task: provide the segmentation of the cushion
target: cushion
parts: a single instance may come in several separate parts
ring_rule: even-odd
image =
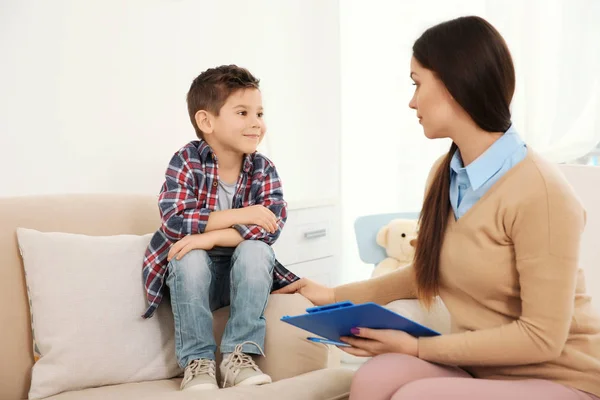
[[[152,235],[91,236],[63,233],[44,233],[19,227],[17,236],[25,270],[27,287],[31,306],[33,335],[39,358],[33,367],[29,397],[33,399],[50,396],[65,391],[122,383],[169,379],[181,373],[175,358],[173,318],[168,302],[164,302],[153,318],[145,320],[141,316],[147,307],[141,278],[143,255]]]
[[[180,379],[176,379],[142,383],[133,383],[85,390],[60,394],[52,397],[47,400],[193,400],[247,400],[251,399],[268,400],[347,400],[352,379],[353,371],[343,368],[332,368],[310,372],[262,386],[242,386],[224,389],[203,391],[179,391]]]

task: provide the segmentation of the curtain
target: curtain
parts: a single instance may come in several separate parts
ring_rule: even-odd
[[[448,140],[426,140],[413,110],[407,107],[414,89],[409,78],[409,65],[414,41],[426,28],[443,21],[463,15],[480,15],[494,25],[504,37],[513,55],[517,78],[515,96],[511,106],[514,125],[530,147],[554,162],[568,162],[587,154],[600,140],[600,23],[600,0],[539,0],[519,1],[497,0],[424,0],[417,2],[382,0],[340,0],[341,54],[341,92],[342,128],[341,141],[342,283],[367,278],[373,268],[359,261],[354,235],[354,220],[362,215],[390,212],[417,211],[421,208],[425,180],[433,161],[449,148]]]
[[[512,106],[513,122],[528,145],[551,161],[558,162],[569,162],[587,154],[600,142],[600,44],[600,3],[596,0],[535,0],[516,2],[493,0],[486,3],[486,16],[500,31],[507,41],[515,62],[517,85]]]

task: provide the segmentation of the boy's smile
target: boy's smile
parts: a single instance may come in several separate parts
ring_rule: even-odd
[[[213,130],[205,137],[217,154],[221,151],[234,152],[240,155],[254,153],[265,134],[266,126],[263,116],[262,96],[260,90],[252,88],[237,90],[231,94],[222,107],[218,116],[211,116]]]

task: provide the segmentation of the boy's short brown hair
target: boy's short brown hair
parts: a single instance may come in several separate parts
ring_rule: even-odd
[[[218,116],[220,110],[230,95],[234,92],[240,89],[252,88],[259,89],[259,80],[252,75],[247,69],[239,67],[235,65],[225,65],[214,68],[211,68],[203,72],[197,77],[193,81],[187,95],[187,102],[189,117],[199,139],[203,139],[203,134],[196,122],[195,115],[199,110],[206,110]]]

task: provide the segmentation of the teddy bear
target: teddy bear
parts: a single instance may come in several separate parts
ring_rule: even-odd
[[[377,234],[376,239],[376,243],[384,248],[388,257],[377,264],[372,273],[372,277],[380,276],[391,272],[397,269],[409,265],[414,259],[418,220],[402,219],[394,219],[380,229]]]

